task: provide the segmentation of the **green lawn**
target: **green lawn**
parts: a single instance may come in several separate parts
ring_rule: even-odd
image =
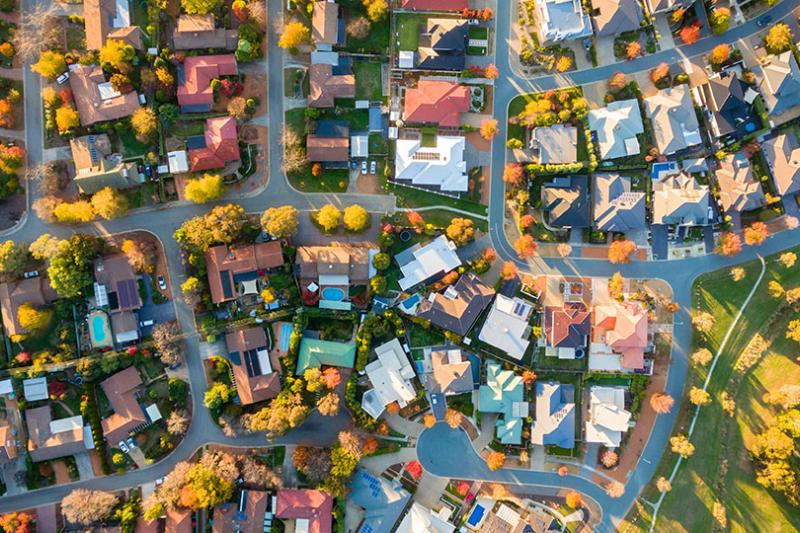
[[[390,26],[388,17],[380,22],[371,24],[369,35],[361,40],[348,35],[345,50],[354,53],[370,53],[384,56],[388,55],[388,50],[390,39]]]
[[[373,101],[383,99],[381,80],[381,63],[366,61],[355,61],[353,66],[356,82],[356,99],[365,99]]]
[[[305,108],[296,108],[285,111],[285,118],[286,126],[294,131],[298,136],[304,137],[306,133],[306,127]]]
[[[397,38],[399,42],[399,50],[404,51],[415,51],[418,49],[420,25],[427,21],[427,16],[406,13],[396,15],[395,20],[397,31]]]
[[[488,227],[488,223],[485,219],[469,216],[467,216],[444,209],[433,209],[420,212],[426,222],[440,228],[448,226],[453,218],[468,218],[472,220],[475,228],[486,233]],[[405,213],[400,212],[395,215],[395,220],[401,224],[405,224],[407,220]]]
[[[421,347],[441,345],[445,342],[444,335],[439,331],[431,327],[427,329],[415,324],[409,324],[409,339],[411,347]]]
[[[337,101],[337,107],[326,109],[322,109],[319,120],[343,120],[348,122],[350,126],[350,130],[354,132],[359,131],[367,131],[369,126],[369,121],[368,110],[364,109],[356,109],[352,106],[342,105],[348,102],[341,102]]]
[[[205,121],[189,121],[181,120],[170,126],[169,133],[174,136],[183,139],[194,136],[200,135],[204,135],[205,129]]]
[[[325,169],[320,176],[314,177],[311,173],[311,165],[307,165],[302,171],[294,173],[288,173],[289,180],[293,187],[305,192],[344,192],[347,188],[349,181],[348,169]]]
[[[468,35],[469,39],[482,40],[488,40],[488,28],[481,26],[470,26],[468,30]],[[487,52],[487,48],[483,47],[475,47],[467,46],[467,55],[485,55]]]
[[[508,118],[509,118],[519,115],[524,110],[526,105],[532,98],[528,95],[518,95],[509,103],[508,110]],[[517,139],[521,141],[525,141],[525,127],[518,124],[513,124],[509,122],[507,126],[507,140],[513,139]]]
[[[147,151],[148,145],[142,143],[137,140],[135,134],[131,128],[126,128],[122,131],[117,133],[120,141],[123,157],[128,158],[135,157],[144,155]]]
[[[389,183],[389,188],[398,198],[398,206],[414,208],[429,206],[444,206],[456,208],[481,215],[486,215],[488,210],[486,206],[465,200],[442,195],[427,191],[420,190]]]
[[[305,75],[305,70],[301,68],[286,68],[284,71],[284,95],[287,97],[294,97],[301,92],[302,86],[301,88]]]

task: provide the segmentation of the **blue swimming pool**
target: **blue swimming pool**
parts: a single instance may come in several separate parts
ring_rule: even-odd
[[[289,323],[285,323],[281,325],[280,334],[280,351],[285,352],[289,352],[290,339],[293,329],[293,325]]]
[[[323,300],[334,301],[343,301],[345,298],[345,294],[344,290],[338,287],[326,287],[322,289],[321,294]]]
[[[113,346],[113,342],[111,335],[110,321],[108,316],[102,311],[98,310],[94,310],[87,316],[87,322],[89,329],[89,335],[92,346],[96,349]]]
[[[106,340],[105,324],[105,320],[102,316],[98,314],[91,317],[91,326],[94,340],[101,343]]]

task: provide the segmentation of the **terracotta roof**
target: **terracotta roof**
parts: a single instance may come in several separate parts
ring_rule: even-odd
[[[349,155],[350,141],[349,137],[334,138],[318,137],[315,135],[308,135],[306,140],[307,158],[313,162],[328,162],[345,161],[349,160]]]
[[[83,3],[83,13],[85,28],[85,40],[87,50],[97,50],[102,47],[108,34],[114,29],[112,25],[113,21],[116,16],[116,0],[85,0]]]
[[[232,117],[215,117],[206,120],[205,131],[205,147],[188,150],[191,171],[198,171],[222,168],[228,161],[236,161],[240,159],[236,119]]]
[[[247,405],[272,398],[277,395],[281,388],[279,368],[272,368],[270,373],[263,373],[266,369],[262,368],[259,360],[264,356],[272,367],[272,363],[269,360],[269,354],[267,338],[264,329],[260,327],[252,327],[227,333],[225,338],[238,395],[242,404]]]
[[[441,81],[420,80],[416,88],[410,88],[406,90],[404,103],[403,120],[409,123],[434,123],[444,127],[461,127],[461,113],[467,113],[470,108],[470,91],[468,87],[454,83]]]
[[[235,248],[230,248],[225,245],[220,245],[209,248],[206,252],[205,259],[212,302],[217,304],[226,301],[230,301],[236,299],[235,284],[235,276],[245,274],[257,272],[264,269],[277,268],[283,264],[283,255],[280,241],[271,241]]]
[[[332,529],[333,498],[324,491],[316,490],[282,489],[277,494],[276,517],[282,519],[308,519],[308,533],[330,533]]]
[[[644,350],[648,345],[648,313],[638,302],[629,302],[622,304],[616,302],[609,305],[602,305],[595,308],[594,322],[595,328],[594,334],[596,339],[604,341],[612,350],[622,356],[622,367],[629,369],[640,369],[644,367]]]
[[[25,303],[29,303],[35,306],[43,306],[57,299],[57,295],[50,286],[48,279],[43,277],[26,279],[0,284],[0,310],[5,331],[9,335],[19,335],[27,332],[20,324],[18,320],[18,308]]]
[[[156,519],[150,521],[146,521],[143,516],[139,516],[136,523],[135,529],[135,533],[159,533],[159,521]]]
[[[480,314],[490,303],[495,293],[493,289],[484,284],[477,276],[470,272],[461,276],[454,286],[448,287],[444,294],[432,293],[420,303],[417,314],[421,318],[428,320],[434,325],[452,331],[461,336],[466,335],[474,324]]]
[[[555,347],[569,347],[576,348],[584,345],[583,338],[589,334],[590,326],[590,313],[582,303],[566,303],[561,307],[553,307],[545,308],[545,333],[548,346]]]
[[[136,397],[136,391],[142,383],[141,377],[135,365],[119,372],[99,383],[115,413],[102,420],[103,433],[111,446],[129,437],[132,430],[141,425],[148,422]]]
[[[438,392],[446,394],[458,394],[472,391],[474,387],[470,360],[464,357],[460,349],[456,348],[442,348],[431,351],[431,357],[432,371],[428,389],[432,392]],[[451,359],[451,352],[454,352]]]
[[[238,75],[238,67],[234,54],[225,54],[221,55],[195,56],[185,58],[182,66],[184,83],[178,87],[177,95],[180,106],[213,105],[213,91],[211,87],[211,81],[222,76],[231,76]]]
[[[312,28],[312,38],[318,44],[324,44],[335,45],[338,41],[338,21],[339,7],[336,3],[325,0],[321,0],[313,3]]]
[[[228,503],[214,507],[213,533],[262,533],[264,529],[264,522],[269,496],[268,492],[253,490],[243,490],[239,495],[238,503]],[[238,512],[240,507],[244,508],[243,513]]]
[[[135,310],[141,308],[142,302],[139,293],[135,274],[126,256],[121,253],[96,259],[94,266],[94,276],[97,283],[104,285],[109,296],[110,306],[113,312]]]
[[[308,99],[308,105],[314,107],[333,107],[335,102],[335,98],[355,98],[355,79],[354,74],[334,75],[332,65],[328,64],[314,64],[309,67],[309,81],[310,87]]]
[[[0,426],[0,465],[6,464],[9,461],[17,457],[18,453],[16,442],[16,438],[13,434],[13,427],[7,421]]]
[[[28,443],[27,447],[32,460],[37,462],[76,454],[85,450],[83,425],[55,433],[51,432],[52,415],[49,404],[40,407],[26,410],[25,415],[27,425]]]
[[[192,519],[193,511],[186,509],[175,509],[166,511],[165,532],[172,533],[192,533]]]
[[[350,285],[363,285],[368,283],[370,265],[369,250],[378,248],[370,243],[333,243],[327,246],[310,246],[298,247],[295,262],[299,267],[301,280],[317,281],[320,275],[348,275]]]
[[[237,31],[223,28],[216,28],[214,15],[210,13],[205,15],[192,15],[184,14],[179,16],[173,36],[173,45],[175,50],[210,49],[235,49],[238,41]]]
[[[469,7],[469,3],[468,0],[401,0],[400,4],[402,8],[407,9],[430,11],[461,11]]]
[[[106,79],[103,71],[98,65],[76,65],[70,71],[69,82],[80,117],[81,124],[86,126],[99,122],[118,119],[129,116],[140,107],[138,95],[135,91],[124,94],[114,91]],[[101,87],[104,94],[110,95],[105,99],[101,96]]]

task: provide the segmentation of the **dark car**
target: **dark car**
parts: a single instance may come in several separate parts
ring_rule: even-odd
[[[756,20],[756,23],[758,27],[765,27],[772,21],[772,17],[770,15],[766,15]]]

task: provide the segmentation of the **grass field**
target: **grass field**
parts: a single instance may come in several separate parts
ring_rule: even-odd
[[[418,49],[420,25],[425,23],[427,19],[427,15],[420,15],[404,13],[395,16],[397,32],[397,37],[399,44],[399,50],[404,51],[415,51]]]
[[[426,191],[389,183],[389,188],[398,198],[398,206],[411,208],[431,206],[445,206],[459,209],[481,215],[487,215],[488,209],[486,206],[465,200],[442,195]]]
[[[356,82],[356,99],[381,100],[383,96],[381,86],[381,63],[366,61],[354,61],[353,66]]]
[[[767,490],[756,483],[747,448],[754,434],[763,430],[776,414],[773,408],[762,401],[763,393],[785,384],[800,382],[800,365],[796,360],[797,344],[784,338],[785,327],[792,314],[784,312],[773,321],[769,321],[779,308],[779,303],[767,294],[769,280],[777,280],[787,289],[800,285],[800,268],[786,269],[772,257],[767,258],[767,272],[718,360],[708,390],[714,401],[701,410],[692,440],[696,448],[695,454],[682,465],[660,509],[655,530],[664,532],[711,531],[715,521],[710,510],[718,499],[726,508],[729,529],[735,532],[800,530],[800,511],[790,506],[780,494]],[[694,306],[714,314],[716,322],[707,339],[694,338],[692,351],[703,346],[715,352],[737,312],[756,280],[760,269],[760,263],[752,262],[744,265],[747,275],[743,281],[734,282],[725,270],[706,274],[696,281]],[[751,369],[737,376],[736,363],[756,334],[767,340],[768,348]],[[651,509],[644,505],[640,511],[634,510],[627,518],[635,525],[622,531],[648,530]],[[654,478],[668,476],[676,461],[676,455],[667,451]],[[685,431],[693,411],[684,398],[675,433]],[[720,408],[722,391],[734,397],[737,407],[733,420]],[[708,371],[692,367],[685,390],[702,385]],[[652,485],[642,494],[646,500],[657,501],[659,494]]]

